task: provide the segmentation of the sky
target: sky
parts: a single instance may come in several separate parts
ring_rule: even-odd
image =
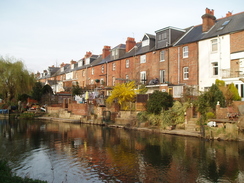
[[[234,13],[244,12],[244,0],[238,0],[225,1],[221,0],[176,0],[172,1],[168,0],[105,0],[0,0],[0,56],[5,58],[12,57],[23,62],[27,70],[34,73],[41,72],[51,66],[60,66],[61,63],[70,63],[71,60],[77,61],[85,56],[85,52],[90,51],[96,55],[102,54],[102,50],[105,45],[114,47],[120,44],[125,44],[127,37],[133,37],[138,42],[142,39],[145,33],[154,34],[158,30],[166,27],[171,26],[183,29],[194,25],[198,25],[202,23],[201,17],[205,12],[206,8],[213,9],[217,19],[225,16],[228,11]]]

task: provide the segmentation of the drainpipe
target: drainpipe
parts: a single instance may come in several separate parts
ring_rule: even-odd
[[[178,47],[178,86],[180,82],[180,47]]]
[[[219,62],[218,66],[219,74],[218,73],[219,77],[217,78],[222,79],[222,71],[221,67],[222,57],[221,44],[221,39],[218,34],[218,38],[219,52]]]

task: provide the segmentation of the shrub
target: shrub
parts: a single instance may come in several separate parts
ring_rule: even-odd
[[[162,110],[166,110],[170,107],[172,107],[173,103],[173,97],[169,94],[166,92],[164,92],[158,91],[157,90],[152,93],[154,94],[149,95],[149,99],[146,105],[146,108],[147,112],[155,114],[160,114]]]

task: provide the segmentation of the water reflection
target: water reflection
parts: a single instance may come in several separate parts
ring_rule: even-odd
[[[244,142],[231,142],[205,141],[200,139],[194,138],[156,134],[151,134],[146,132],[132,131],[121,129],[115,129],[97,126],[62,123],[53,123],[37,121],[14,121],[0,120],[0,158],[8,160],[11,166],[18,176],[25,176],[50,182],[126,182],[164,182],[168,183],[175,182],[244,182]]]

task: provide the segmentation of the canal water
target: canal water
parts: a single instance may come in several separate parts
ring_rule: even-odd
[[[102,126],[48,122],[42,121],[19,121],[15,120],[11,121],[0,119],[0,159],[7,160],[14,173],[19,176],[43,180],[53,183],[106,182],[139,182],[152,183],[156,182],[175,183],[189,183],[198,182],[202,183],[221,182],[244,182],[244,142],[206,141],[201,139],[188,137],[160,134],[115,128],[110,128]]]

